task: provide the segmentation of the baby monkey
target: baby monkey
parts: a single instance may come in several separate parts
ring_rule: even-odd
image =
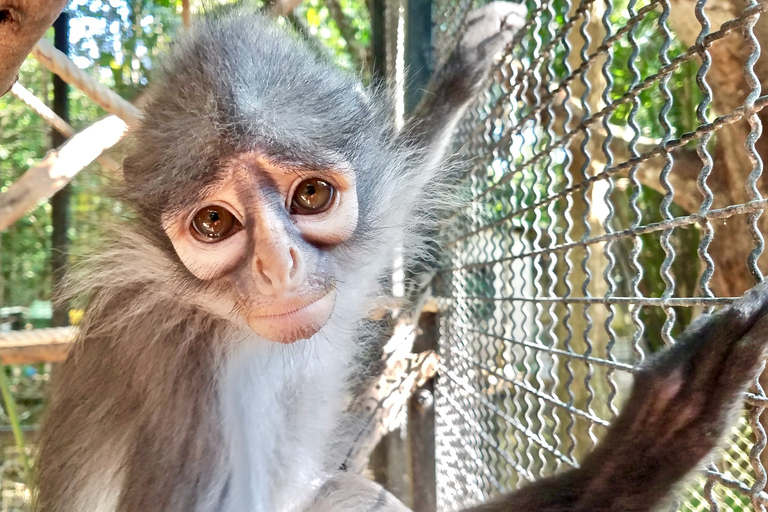
[[[257,14],[239,9],[202,18],[175,46],[153,90],[124,162],[124,185],[120,198],[133,215],[119,224],[105,247],[83,265],[76,285],[89,304],[73,350],[58,371],[40,447],[36,509],[45,512],[209,512],[275,512],[404,511],[405,507],[374,483],[339,471],[337,447],[345,445],[344,413],[361,334],[360,328],[393,258],[393,240],[403,240],[407,249],[418,249],[426,213],[440,200],[439,171],[452,129],[485,80],[492,61],[524,23],[525,9],[517,4],[494,2],[470,13],[454,51],[436,73],[420,107],[400,132],[394,128],[391,101],[383,90],[363,88],[355,79],[336,69],[296,37]],[[729,307],[690,328],[676,345],[642,369],[626,409],[608,432],[606,441],[576,470],[534,484],[473,511],[648,511],[667,500],[676,483],[697,467],[717,444],[742,393],[759,368],[768,328],[768,289],[763,284]]]

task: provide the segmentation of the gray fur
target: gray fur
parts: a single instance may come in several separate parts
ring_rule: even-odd
[[[471,13],[463,38],[436,76],[420,108],[400,134],[389,124],[390,101],[384,91],[362,91],[355,79],[338,71],[294,37],[254,13],[237,11],[202,19],[176,47],[156,85],[124,165],[126,183],[121,195],[135,217],[115,228],[112,242],[80,267],[75,289],[90,302],[76,345],[59,370],[41,444],[37,510],[48,512],[135,512],[153,510],[176,512],[324,512],[373,510],[403,512],[404,506],[371,482],[335,472],[333,448],[344,444],[338,433],[361,322],[391,261],[393,240],[403,239],[410,250],[419,250],[418,236],[436,194],[430,194],[451,130],[487,73],[492,56],[505,45],[520,22],[522,8],[496,2]],[[163,213],[185,208],[221,179],[220,166],[232,156],[254,150],[306,170],[344,162],[356,172],[361,218],[352,238],[333,247],[316,247],[331,260],[339,298],[330,321],[314,337],[283,347],[259,341],[219,300],[227,295],[226,284],[198,281],[181,263],[159,222]],[[691,327],[675,346],[643,367],[628,405],[607,434],[608,438],[578,469],[540,482],[473,510],[480,512],[648,512],[668,499],[676,484],[706,459],[726,431],[740,394],[758,371],[768,336],[768,284],[761,284],[731,307]]]
[[[337,70],[295,36],[252,11],[236,10],[200,19],[175,47],[156,80],[140,126],[132,133],[131,148],[124,161],[125,186],[118,193],[134,217],[116,227],[102,251],[85,261],[73,279],[75,292],[90,303],[74,349],[58,373],[41,443],[36,510],[50,512],[99,511],[193,511],[282,512],[307,506],[315,489],[290,486],[336,468],[317,466],[324,452],[342,444],[337,438],[325,439],[342,422],[343,398],[355,353],[355,332],[392,259],[393,240],[403,239],[409,249],[418,250],[416,235],[429,208],[422,192],[434,179],[448,135],[478,85],[465,77],[483,80],[491,58],[508,41],[495,35],[506,29],[497,16],[483,27],[494,41],[473,58],[450,62],[432,85],[431,111],[413,119],[401,134],[396,132],[390,118],[391,102],[385,90],[363,90],[355,78]],[[217,303],[227,292],[225,285],[196,280],[181,263],[161,226],[161,215],[188,207],[221,178],[220,166],[236,154],[253,151],[306,170],[345,162],[356,172],[360,216],[354,236],[336,247],[323,247],[337,274],[338,305],[327,327],[311,340],[263,351],[258,340]],[[262,425],[268,451],[262,455],[251,439],[240,447],[237,430]],[[262,394],[266,400],[241,411],[240,382]],[[243,452],[253,468],[245,470],[234,461]],[[272,416],[290,428],[270,427]],[[262,391],[274,382],[275,392]]]

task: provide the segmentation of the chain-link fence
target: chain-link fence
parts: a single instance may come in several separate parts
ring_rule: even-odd
[[[760,41],[768,36],[760,17],[765,3],[727,0],[530,0],[529,23],[494,69],[492,81],[457,130],[456,140],[468,165],[461,181],[464,198],[442,227],[444,253],[435,286],[441,308],[441,368],[437,388],[438,508],[450,510],[575,465],[595,445],[619,410],[631,385],[633,369],[650,354],[668,345],[692,319],[732,300],[754,284],[768,268],[762,233],[766,227],[762,162],[768,154],[768,140],[761,139],[761,80],[768,80],[768,66],[760,57]],[[718,462],[709,466],[685,492],[677,507],[681,510],[759,510],[766,502],[765,435],[760,416],[765,401],[760,383],[755,381],[743,413]],[[444,58],[472,1],[435,1],[435,59]]]

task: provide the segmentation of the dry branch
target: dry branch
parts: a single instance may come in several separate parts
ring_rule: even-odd
[[[59,116],[42,101],[38,98],[30,91],[16,81],[11,90],[12,94],[24,103],[60,133],[66,137],[71,137],[75,135],[76,131],[72,126]],[[100,165],[109,170],[115,172],[119,170],[120,165],[112,159],[105,155],[101,155],[96,160]]]
[[[302,0],[275,0],[272,6],[271,11],[272,16],[287,16],[290,14],[301,4]]]
[[[139,110],[129,102],[105,86],[96,81],[85,72],[76,66],[72,60],[46,40],[40,40],[34,50],[32,54],[40,63],[67,83],[77,88],[106,111],[122,119],[127,124],[133,126],[139,122],[141,115]]]
[[[67,4],[67,0],[0,0],[0,96],[9,91],[17,78],[18,69],[37,42],[51,25]]]
[[[182,23],[184,28],[187,29],[190,27],[191,21],[191,13],[190,0],[182,0]]]
[[[61,148],[52,151],[37,165],[31,168],[20,178],[9,187],[7,191],[0,195],[0,231],[4,230],[14,223],[41,200],[49,197],[66,185],[78,172],[97,158],[102,152],[116,144],[123,137],[127,130],[127,124],[115,116],[109,116],[93,124],[67,141]]]

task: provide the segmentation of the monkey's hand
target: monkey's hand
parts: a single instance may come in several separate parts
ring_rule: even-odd
[[[687,329],[675,345],[647,363],[637,374],[634,387],[624,410],[609,431],[604,442],[585,462],[582,468],[588,480],[579,504],[579,510],[620,510],[639,511],[650,510],[652,505],[667,496],[675,484],[698,465],[720,442],[741,402],[742,394],[759,372],[768,338],[768,280],[752,289],[730,306],[709,317],[702,318]],[[621,502],[610,497],[623,497]]]
[[[470,12],[466,19],[465,31],[452,55],[446,62],[446,68],[443,72],[465,77],[467,81],[467,86],[473,89],[482,84],[489,70],[493,57],[506,48],[511,42],[515,34],[525,25],[527,12],[526,7],[521,4],[508,2],[496,1],[483,6]]]
[[[490,69],[493,58],[510,44],[514,36],[525,24],[527,11],[524,5],[510,2],[495,1],[471,11],[466,18],[463,32],[451,54],[435,73],[428,91],[438,100],[444,93],[443,101],[449,101],[453,105],[470,100],[477,93],[477,89],[482,85]],[[429,101],[429,96],[425,96],[425,101]]]
[[[674,346],[652,359],[638,371],[632,392],[621,414],[612,425],[603,441],[578,469],[535,483],[500,499],[472,510],[476,512],[565,512],[648,512],[666,502],[678,482],[701,464],[703,459],[719,444],[741,402],[742,395],[760,370],[768,339],[768,280],[748,292],[730,306],[689,326]]]
[[[516,3],[495,1],[476,9],[468,14],[463,31],[450,55],[435,72],[425,93],[404,131],[409,140],[414,140],[423,147],[432,147],[434,152],[442,154],[444,143],[469,102],[475,97],[489,72],[493,58],[510,44],[514,36],[525,24],[527,11],[524,5]]]
[[[409,512],[407,508],[391,494],[377,484],[357,475],[346,473],[341,473],[331,478],[320,488],[311,505],[304,512]]]

